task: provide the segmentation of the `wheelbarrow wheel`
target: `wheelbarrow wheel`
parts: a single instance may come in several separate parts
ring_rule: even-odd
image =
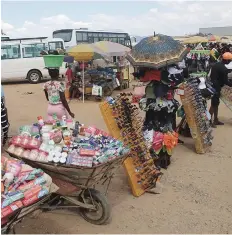
[[[113,91],[107,84],[104,88],[103,86],[103,92],[104,96],[111,96],[113,92]]]
[[[96,206],[96,210],[91,210],[84,208],[80,208],[80,212],[83,218],[87,221],[93,224],[98,225],[106,224],[109,221],[111,213],[111,208],[107,200],[107,198],[98,191],[94,189],[87,189],[84,193],[84,198],[87,203],[92,204],[92,203]]]

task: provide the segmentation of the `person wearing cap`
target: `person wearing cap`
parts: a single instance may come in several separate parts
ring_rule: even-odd
[[[211,69],[210,76],[213,87],[216,90],[216,94],[212,97],[211,102],[211,106],[209,111],[212,118],[214,115],[214,119],[212,122],[213,127],[215,127],[218,125],[224,125],[224,123],[220,122],[218,118],[218,110],[220,102],[220,96],[221,88],[225,85],[232,87],[232,83],[228,78],[228,72],[229,72],[226,66],[228,64],[232,61],[232,54],[228,52],[227,52],[222,55],[222,60],[213,65],[213,67]]]

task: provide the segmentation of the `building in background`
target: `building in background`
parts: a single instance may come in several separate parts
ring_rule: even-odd
[[[232,26],[228,26],[224,27],[217,27],[203,28],[199,28],[199,33],[206,34],[211,34],[221,36],[232,36]]]

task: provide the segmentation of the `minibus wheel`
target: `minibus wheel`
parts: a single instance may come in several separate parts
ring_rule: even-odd
[[[40,71],[36,70],[33,70],[29,71],[29,72],[27,76],[28,81],[33,84],[39,83],[41,81],[42,75]]]

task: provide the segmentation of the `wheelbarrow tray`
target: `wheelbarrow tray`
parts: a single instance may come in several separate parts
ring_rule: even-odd
[[[116,158],[108,162],[91,167],[82,167],[71,165],[66,165],[58,164],[43,162],[35,161],[25,158],[21,157],[9,152],[6,150],[7,153],[12,157],[22,160],[27,164],[35,168],[39,168],[49,175],[53,178],[59,179],[73,184],[78,187],[83,188],[88,188],[93,187],[97,184],[103,181],[107,181],[108,179],[113,178],[114,170],[120,166],[127,156],[127,155]]]

